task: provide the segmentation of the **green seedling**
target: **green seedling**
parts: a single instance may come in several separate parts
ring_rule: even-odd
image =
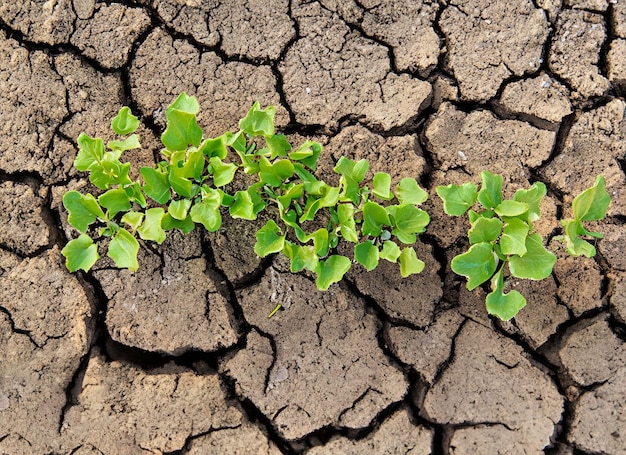
[[[436,187],[436,192],[443,201],[447,215],[460,216],[467,214],[471,227],[468,232],[469,250],[452,258],[451,267],[456,274],[467,277],[467,288],[471,291],[491,279],[491,291],[486,298],[487,312],[505,321],[514,317],[527,304],[524,296],[515,289],[505,293],[505,278],[509,276],[541,281],[551,275],[557,257],[545,248],[543,239],[534,229],[533,225],[540,217],[540,204],[547,192],[544,183],[536,182],[528,190],[518,190],[510,200],[504,200],[502,194],[502,177],[488,172],[481,172],[482,184],[480,190],[472,183]],[[595,247],[580,236],[603,237],[600,233],[587,231],[583,226],[583,222],[603,219],[611,199],[606,191],[604,177],[598,176],[594,185],[577,196],[573,202],[573,219],[563,220],[564,234],[555,238],[565,243],[568,254],[576,256],[584,255],[590,257],[595,256]]]
[[[341,176],[339,186],[333,186],[316,178],[315,173],[322,146],[315,141],[307,141],[294,149],[285,136],[274,132],[274,107],[263,109],[256,102],[239,124],[238,133],[227,132],[217,138],[205,138],[196,118],[199,108],[198,100],[183,93],[166,110],[167,127],[161,137],[163,160],[153,167],[142,167],[139,171],[142,179],[134,181],[129,178],[131,164],[120,161],[123,151],[141,147],[136,131],[140,121],[125,106],[112,121],[112,130],[120,138],[108,142],[82,134],[78,138],[79,152],[74,162],[76,169],[89,173],[89,181],[102,192],[97,197],[71,190],[64,195],[63,204],[69,213],[68,221],[80,234],[62,249],[69,271],[90,270],[105,250],[117,267],[135,271],[138,267],[139,240],[161,244],[173,228],[188,234],[198,224],[211,233],[221,228],[223,216],[255,221],[261,212],[267,212],[269,219],[256,233],[255,253],[260,257],[282,252],[288,259],[293,273],[306,269],[315,274],[317,287],[323,291],[340,280],[355,262],[370,270],[375,269],[381,259],[399,264],[402,277],[421,272],[424,266],[412,246],[430,221],[428,214],[419,207],[428,197],[414,178],[404,178],[392,189],[390,174],[378,173],[368,180],[369,165],[365,159],[355,162],[342,156],[333,170]],[[229,193],[229,184],[242,172],[256,177],[256,182],[246,189]],[[341,240],[354,244],[354,255],[350,258],[337,254],[336,247]],[[304,226],[316,226],[308,230]]]

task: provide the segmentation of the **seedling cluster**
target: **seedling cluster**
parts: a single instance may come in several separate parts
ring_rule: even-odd
[[[491,291],[486,298],[487,311],[503,320],[510,320],[527,304],[523,294],[515,290],[505,293],[505,276],[538,280],[542,280],[550,276],[557,257],[546,249],[542,238],[534,229],[533,225],[540,217],[540,205],[547,191],[544,183],[536,182],[527,190],[517,190],[512,199],[502,199],[502,177],[485,171],[481,174],[482,185],[480,191],[474,183],[436,187],[436,192],[444,203],[444,211],[450,216],[461,216],[467,213],[471,227],[468,232],[469,250],[452,259],[451,268],[457,274],[467,277],[467,289],[473,290],[491,278]],[[594,185],[576,197],[573,202],[574,219],[562,220],[565,234],[556,238],[565,242],[569,253],[575,256],[583,255],[590,257],[595,255],[595,248],[580,236],[603,237],[600,233],[587,231],[581,222],[603,219],[610,202],[603,177],[599,176]]]
[[[341,156],[334,169],[340,177],[338,186],[333,186],[317,178],[315,173],[322,146],[311,140],[293,148],[285,136],[274,132],[274,107],[263,109],[256,102],[239,124],[239,132],[227,132],[217,138],[205,138],[196,118],[199,108],[198,100],[183,93],[166,110],[167,127],[161,137],[163,160],[153,167],[141,167],[139,181],[129,178],[131,165],[120,160],[124,151],[141,147],[136,131],[140,122],[125,106],[112,121],[112,130],[120,138],[106,142],[83,133],[78,138],[79,152],[74,163],[77,170],[88,172],[90,182],[102,192],[99,196],[69,190],[63,197],[63,203],[69,214],[68,221],[80,234],[62,249],[69,271],[90,271],[104,250],[117,267],[137,271],[138,265],[139,238],[161,244],[170,230],[177,229],[188,234],[199,224],[212,233],[221,227],[223,215],[253,221],[264,211],[266,222],[256,233],[255,253],[260,257],[282,252],[289,259],[292,273],[308,269],[315,275],[317,287],[322,290],[341,280],[355,262],[369,271],[375,269],[381,259],[399,264],[401,277],[422,272],[424,265],[412,246],[430,222],[429,214],[419,207],[428,197],[414,178],[403,178],[392,188],[390,174],[377,173],[367,180],[369,166],[366,160],[354,161]],[[546,188],[538,181],[530,189],[517,191],[512,200],[502,200],[502,177],[483,171],[481,191],[472,183],[437,187],[437,194],[443,199],[445,213],[454,216],[468,214],[472,226],[468,234],[470,249],[452,260],[452,270],[468,278],[467,289],[473,289],[491,279],[492,291],[487,297],[487,311],[505,320],[512,318],[525,304],[525,298],[516,291],[504,292],[505,266],[513,277],[540,280],[550,275],[557,257],[543,247],[543,240],[533,229]],[[573,208],[574,218],[562,221],[565,233],[560,237],[570,254],[593,256],[596,249],[580,236],[602,237],[599,233],[587,231],[582,222],[603,219],[610,201],[602,177],[598,177],[594,186],[576,197]],[[246,189],[234,191],[232,184],[239,172],[252,176],[253,183]],[[346,257],[336,252],[340,240],[353,244],[353,257]],[[471,211],[477,200],[481,207]]]

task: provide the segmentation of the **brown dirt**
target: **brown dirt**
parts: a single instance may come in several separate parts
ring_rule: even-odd
[[[99,3],[92,0],[0,0],[0,454],[338,454],[626,454],[626,174],[626,63],[626,3],[622,0],[450,0],[446,1],[300,0],[141,0]],[[147,125],[140,130],[144,150],[127,154],[136,166],[154,163],[166,107],[181,90],[198,97],[202,107],[199,121],[209,137],[234,128],[254,100],[277,106],[277,127],[296,138],[314,138],[326,145],[319,174],[332,180],[332,165],[340,156],[369,159],[372,170],[418,178],[430,193],[431,226],[417,248],[428,269],[403,281],[393,266],[368,273],[355,267],[344,281],[322,294],[305,274],[291,275],[283,258],[260,260],[252,252],[254,224],[227,219],[221,232],[171,236],[163,245],[141,248],[139,272],[118,271],[105,262],[90,274],[67,273],[59,251],[72,235],[59,201],[66,190],[86,187],[86,178],[72,169],[78,133],[109,136],[109,121],[121,106],[129,104]],[[482,169],[503,174],[507,193],[541,179],[549,188],[539,232],[550,236],[574,195],[603,173],[613,200],[595,260],[560,255],[552,277],[540,283],[524,281],[511,283],[528,297],[528,306],[510,324],[490,319],[484,310],[484,290],[466,291],[464,281],[450,272],[449,260],[463,249],[464,221],[444,217],[434,186],[478,179]],[[287,309],[268,320],[267,315],[279,302]]]

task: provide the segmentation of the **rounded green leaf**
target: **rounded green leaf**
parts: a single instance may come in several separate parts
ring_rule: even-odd
[[[486,242],[493,242],[499,237],[502,231],[502,222],[497,218],[491,218],[479,217],[472,223],[472,227],[468,232],[468,237],[471,244]]]
[[[418,274],[423,270],[425,266],[424,262],[417,258],[417,255],[413,247],[408,247],[403,249],[399,257],[401,277],[405,278],[413,274]]]
[[[513,197],[513,200],[526,203],[529,208],[529,213],[527,219],[528,222],[532,223],[536,221],[540,218],[540,205],[547,192],[546,186],[541,182],[536,182],[527,190],[520,189],[516,191]]]
[[[575,198],[572,203],[574,218],[578,220],[585,221],[601,220],[605,217],[610,201],[610,197],[608,193],[605,189],[605,181],[604,177],[600,175],[596,179],[594,186],[584,191]]]
[[[281,235],[281,231],[277,224],[273,220],[269,220],[264,226],[257,231],[255,235],[257,240],[254,247],[255,253],[260,257],[265,257],[270,254],[279,252],[283,250],[285,239],[285,235]]]
[[[81,234],[78,238],[68,242],[61,252],[66,259],[66,267],[71,273],[81,269],[87,273],[99,258],[97,247],[89,236],[85,234]]]
[[[390,190],[391,184],[391,176],[386,173],[375,173],[373,180],[373,194],[380,199],[387,201],[392,199],[393,195]]]
[[[290,259],[290,268],[291,272],[298,272],[306,268],[311,271],[315,271],[319,259],[313,250],[313,246],[305,245],[303,246],[294,244],[286,240],[283,250],[283,254]]]
[[[523,221],[517,218],[511,218],[507,220],[504,228],[502,237],[499,244],[501,249],[501,253],[505,255],[517,255],[522,256],[527,253],[526,241],[529,231],[529,226]]]
[[[100,138],[93,138],[82,132],[78,137],[77,142],[79,147],[79,151],[74,161],[74,167],[80,171],[88,171],[94,166],[98,165],[104,158],[104,141]]]
[[[320,228],[311,234],[304,237],[302,241],[306,243],[313,239],[314,246],[314,250],[317,255],[321,257],[325,256],[328,252],[330,245],[329,238],[330,240],[328,229]]]
[[[582,225],[582,221],[570,219],[561,221],[565,229],[565,236],[555,237],[556,240],[560,240],[565,242],[567,252],[571,255],[576,256],[594,257],[596,253],[596,248],[590,243],[579,236],[582,235],[586,235],[587,232]]]
[[[131,227],[132,230],[136,230],[140,226],[143,221],[144,215],[143,213],[134,211],[126,212],[122,218],[121,217],[121,222],[126,224]]]
[[[221,187],[231,183],[233,179],[237,169],[237,165],[233,163],[223,163],[219,157],[210,157],[210,163],[213,173],[213,183],[215,187]]]
[[[162,222],[165,215],[164,209],[160,207],[148,209],[145,214],[145,221],[137,230],[142,239],[154,241],[160,244],[166,239],[166,234],[162,227]]]
[[[179,200],[175,200],[170,203],[168,207],[168,213],[174,218],[178,220],[183,220],[187,217],[189,209],[191,206],[191,200],[187,199],[181,199]]]
[[[215,232],[220,228],[222,221],[220,210],[222,202],[222,194],[217,190],[208,187],[202,189],[203,196],[202,200],[194,204],[189,213],[190,213],[191,219],[196,223],[201,223],[208,232]]]
[[[98,199],[100,205],[108,210],[111,218],[112,217],[119,212],[125,212],[131,209],[131,205],[130,198],[124,189],[119,188],[109,190],[103,194]]]
[[[373,202],[369,201],[364,204],[363,210],[363,214],[362,235],[370,235],[377,238],[382,232],[382,226],[389,226],[391,223],[387,212],[383,206]]]
[[[522,215],[529,211],[529,207],[526,203],[513,200],[505,200],[500,203],[495,209],[495,211],[499,216],[504,217],[514,217]]]
[[[502,176],[493,174],[487,171],[481,172],[482,185],[477,197],[478,201],[487,209],[493,209],[502,203],[502,185],[503,181]]]
[[[503,286],[502,269],[496,275],[492,281],[493,291],[486,296],[486,308],[488,313],[496,316],[502,320],[507,321],[515,317],[518,313],[526,304],[526,300],[522,294],[515,290],[513,290],[508,293],[503,293]]]
[[[416,240],[416,234],[423,233],[430,220],[428,213],[423,210],[418,208],[413,204],[403,204],[398,206],[390,206],[386,209],[390,216],[391,226],[393,227],[392,234],[397,236],[400,241],[406,244],[413,244]]]
[[[170,200],[171,194],[171,188],[168,177],[167,171],[159,169],[155,169],[150,167],[141,167],[140,173],[146,183],[143,187],[144,193],[156,202],[160,204],[165,204]]]
[[[122,141],[116,140],[112,140],[107,142],[107,147],[112,150],[121,152],[141,147],[139,140],[139,136],[136,134],[134,134]]]
[[[132,114],[130,108],[125,106],[120,109],[118,114],[114,117],[111,123],[112,128],[115,133],[122,136],[132,133],[136,130],[139,125],[139,121],[137,117]]]
[[[126,230],[122,228],[120,228],[116,235],[111,239],[107,255],[113,260],[118,268],[126,268],[133,272],[138,269],[137,255],[139,250],[139,244],[135,237]]]
[[[367,271],[371,271],[377,267],[379,260],[379,251],[377,247],[370,241],[366,241],[355,246],[354,253],[355,260],[366,268]]]
[[[274,135],[274,118],[275,110],[273,106],[269,106],[265,110],[260,109],[260,104],[255,102],[244,118],[239,121],[239,128],[250,136],[263,136],[268,137]]]
[[[185,92],[182,92],[172,104],[166,109],[166,114],[170,113],[174,109],[185,112],[193,114],[197,114],[199,110],[199,104],[196,97],[187,95]]]
[[[461,216],[473,205],[477,197],[477,189],[476,185],[470,182],[459,185],[438,186],[435,191],[442,200],[444,204],[444,210],[446,214],[453,216]]]
[[[197,124],[195,113],[187,112],[177,109],[168,109],[166,114],[167,120],[167,127],[165,131],[161,136],[161,140],[168,151],[179,151],[186,150],[191,146],[197,147],[201,142],[203,133],[201,128]]]
[[[345,256],[337,255],[333,255],[324,261],[319,261],[315,271],[317,273],[316,282],[317,288],[321,290],[327,290],[331,284],[341,281],[346,272],[351,268],[351,260]]]
[[[527,236],[525,244],[527,251],[523,256],[512,255],[509,259],[509,267],[512,275],[519,278],[526,278],[536,280],[541,280],[548,277],[551,273],[557,257],[551,252],[545,249],[541,237],[536,233]]]
[[[287,152],[292,148],[285,135],[281,134],[278,134],[264,138],[270,151],[270,159],[274,159],[277,157],[283,157],[287,156]],[[297,160],[298,159],[290,155],[291,159]]]
[[[467,286],[467,290],[472,290],[489,279],[493,275],[496,270],[498,261],[491,244],[485,242],[472,245],[468,251],[455,257],[451,262],[451,267],[454,272],[459,275],[464,276],[468,279]]]
[[[390,240],[385,240],[383,243],[383,247],[379,254],[380,258],[386,260],[390,262],[395,263],[399,257],[401,253],[399,246],[394,242]]]
[[[84,234],[92,223],[98,218],[105,219],[106,217],[95,197],[90,194],[84,195],[74,190],[66,192],[63,198],[63,205],[68,211],[68,222],[80,232]]]
[[[340,226],[340,231],[342,236],[348,241],[356,244],[359,240],[356,230],[356,225],[354,217],[355,206],[349,203],[345,204],[339,204],[337,208],[337,213],[338,219]]]
[[[395,192],[396,196],[401,204],[412,204],[419,205],[426,201],[428,197],[428,193],[421,188],[419,186],[416,179],[412,178],[403,178],[396,187]]]
[[[161,223],[161,227],[166,231],[170,230],[175,228],[186,234],[190,233],[195,228],[195,224],[191,218],[191,216],[187,216],[184,220],[178,220],[172,217],[169,213],[165,213]]]

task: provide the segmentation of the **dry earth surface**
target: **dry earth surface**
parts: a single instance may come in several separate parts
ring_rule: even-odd
[[[0,0],[0,454],[366,454],[626,454],[626,117],[626,0],[316,0],[138,0],[130,2],[79,0]],[[424,273],[402,280],[395,266],[382,266],[371,274],[355,267],[344,281],[322,294],[306,275],[291,275],[283,259],[258,260],[251,249],[258,224],[230,220],[217,234],[172,235],[161,247],[141,247],[139,272],[133,274],[104,265],[90,273],[69,274],[59,253],[72,234],[59,200],[69,188],[87,188],[85,176],[72,169],[79,132],[110,137],[109,121],[123,104],[142,118],[142,152],[127,153],[135,166],[156,162],[166,107],[182,90],[199,98],[204,133],[213,136],[234,129],[253,101],[276,105],[278,127],[296,140],[314,138],[325,144],[322,172],[331,178],[332,163],[341,156],[370,159],[372,170],[417,178],[432,194],[427,206],[434,220],[417,247],[427,266]],[[548,281],[515,283],[530,303],[510,324],[487,318],[483,290],[469,292],[449,268],[450,259],[465,248],[462,222],[444,217],[434,186],[478,179],[484,169],[504,175],[507,194],[540,179],[550,188],[539,230],[548,236],[558,228],[554,217],[566,212],[572,197],[603,173],[613,200],[608,218],[596,227],[606,233],[595,259],[561,257]],[[277,302],[288,309],[267,319]]]

